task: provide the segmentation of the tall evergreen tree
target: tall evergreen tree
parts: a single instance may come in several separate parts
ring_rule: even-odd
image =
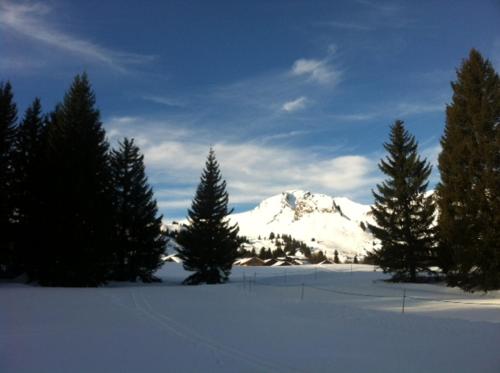
[[[111,154],[111,168],[113,184],[115,219],[115,232],[114,241],[116,260],[113,278],[117,280],[127,280],[134,281],[138,276],[145,281],[151,281],[154,272],[161,264],[160,256],[164,253],[166,240],[166,236],[161,232],[162,216],[157,216],[158,212],[157,204],[154,198],[152,189],[148,184],[147,178],[145,173],[144,158],[139,149],[132,140],[125,138],[119,145],[119,150],[113,150]]]
[[[43,165],[44,125],[40,101],[37,97],[26,111],[23,120],[18,127],[13,155],[13,201],[15,208],[16,256],[17,262],[23,265],[28,272],[32,272],[27,267],[33,268],[34,253],[39,249],[38,238],[41,234],[38,230],[39,224],[38,219],[44,215],[40,202],[42,198],[40,187],[43,175],[41,171]]]
[[[239,246],[238,233],[238,225],[231,226],[226,218],[232,211],[228,211],[228,194],[226,190],[226,182],[222,180],[221,175],[214,151],[211,148],[191,208],[188,212],[189,224],[184,232],[179,237],[180,243],[183,247],[179,253],[183,261],[185,270],[196,272],[183,281],[187,284],[197,284],[205,282],[209,284],[221,283],[227,281],[233,263],[237,256],[237,250]]]
[[[476,288],[487,290],[500,288],[500,88],[500,78],[489,61],[484,59],[478,51],[473,49],[457,72],[457,80],[452,83],[453,94],[452,103],[446,108],[446,122],[444,134],[441,140],[442,152],[439,157],[439,168],[442,180],[438,188],[440,247],[441,266],[447,271],[449,283],[470,290]]]
[[[432,169],[427,160],[421,160],[417,150],[418,146],[414,137],[407,132],[402,121],[397,120],[391,127],[390,142],[383,144],[389,155],[379,163],[379,169],[389,177],[381,184],[377,185],[377,192],[373,191],[375,202],[372,211],[376,225],[370,225],[370,229],[381,243],[381,248],[376,251],[377,262],[385,272],[393,272],[395,280],[405,280],[416,281],[418,271],[428,271],[432,264],[435,241],[435,229],[433,223],[435,208],[432,198],[424,196]]]
[[[43,201],[46,215],[40,222],[43,226],[43,249],[37,259],[38,269],[32,273],[43,285],[78,286],[95,286],[105,282],[112,266],[111,238],[112,234],[112,206],[111,183],[108,154],[108,144],[105,138],[105,132],[100,121],[100,113],[95,107],[95,96],[87,77],[85,74],[76,76],[63,101],[51,116],[47,129],[47,151],[44,168]]]
[[[339,264],[340,262],[338,255],[338,251],[336,249],[334,252],[334,258],[333,262],[336,264]]]
[[[17,115],[17,108],[13,98],[12,85],[8,82],[4,83],[0,83],[0,232],[3,232],[0,236],[0,277],[13,275],[13,267],[14,239],[12,225],[13,211],[12,190],[12,176],[13,172],[12,163],[12,157],[15,139]]]

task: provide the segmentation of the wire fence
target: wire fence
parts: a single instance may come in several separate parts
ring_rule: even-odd
[[[303,300],[305,289],[317,290],[323,292],[349,296],[386,299],[392,299],[394,300],[401,299],[402,312],[404,313],[407,300],[442,303],[455,304],[473,306],[490,306],[500,308],[500,299],[496,302],[489,301],[484,301],[480,299],[473,301],[450,299],[441,299],[407,294],[410,289],[402,288],[397,289],[386,287],[388,289],[401,291],[401,295],[392,295],[369,293],[359,292],[336,288],[328,288],[307,284],[305,279],[313,276],[316,280],[319,273],[335,273],[335,271],[321,269],[315,268],[314,271],[307,272],[299,270],[290,271],[286,269],[282,271],[266,272],[266,278],[257,280],[257,272],[253,272],[253,276],[247,276],[245,272],[243,275],[243,287],[251,291],[256,285],[263,286],[267,286],[277,288],[287,288],[300,287],[300,299]],[[270,282],[269,279],[273,279],[277,277],[283,277],[284,281],[280,284],[275,282]]]

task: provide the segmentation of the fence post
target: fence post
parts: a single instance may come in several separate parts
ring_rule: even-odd
[[[404,315],[405,311],[405,306],[406,294],[406,290],[404,287],[403,292],[402,308],[402,312]]]
[[[304,283],[302,283],[301,292],[301,302],[304,298]]]
[[[256,272],[254,272],[254,286],[256,283],[256,276],[257,278]]]
[[[315,267],[314,270],[314,279],[317,280],[317,267]]]
[[[246,276],[244,271],[243,276],[243,290],[246,290]]]

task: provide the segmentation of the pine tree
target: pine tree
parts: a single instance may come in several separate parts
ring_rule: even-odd
[[[38,268],[32,274],[42,285],[73,286],[96,286],[106,281],[112,266],[112,208],[111,183],[108,154],[108,144],[105,138],[105,132],[100,121],[100,113],[95,107],[95,95],[85,74],[76,76],[63,101],[51,115],[47,128],[47,152],[44,164],[43,203],[46,214],[40,222],[43,226],[43,248],[39,249]]]
[[[147,178],[145,173],[144,158],[139,149],[132,140],[125,138],[119,145],[119,149],[111,152],[111,168],[113,187],[115,218],[114,240],[116,266],[113,276],[115,280],[126,280],[135,281],[138,276],[144,281],[151,281],[153,277],[153,272],[158,269],[161,264],[160,256],[164,253],[165,249],[166,238],[161,231],[162,216],[157,216],[158,212],[157,204],[154,198],[152,189],[148,184]]]
[[[334,262],[335,264],[339,264],[340,262],[338,255],[338,251],[336,249],[334,252]]]
[[[307,258],[310,258],[311,256],[311,250],[308,246],[304,245],[305,246],[301,247],[301,251],[303,255]]]
[[[45,211],[41,211],[41,202],[42,197],[40,189],[43,175],[41,171],[43,166],[44,146],[44,121],[40,101],[37,97],[32,104],[26,111],[22,122],[18,127],[13,155],[13,164],[14,168],[13,179],[13,201],[15,207],[16,239],[17,246],[16,253],[16,259],[29,274],[35,264],[34,259],[40,246],[39,238],[41,233],[39,229],[39,219],[43,217]]]
[[[196,272],[183,282],[187,284],[195,284],[204,283],[213,284],[227,282],[233,263],[236,258],[239,245],[237,225],[230,226],[227,217],[232,211],[228,211],[228,194],[226,190],[226,182],[222,180],[221,175],[214,151],[211,148],[191,208],[188,212],[189,225],[180,238],[180,244],[184,247],[178,251],[186,270]]]
[[[392,272],[394,280],[409,280],[415,283],[418,271],[428,271],[432,263],[435,240],[435,231],[433,224],[435,208],[432,198],[425,196],[429,177],[431,173],[431,167],[427,160],[421,160],[418,154],[418,145],[414,137],[407,132],[402,121],[397,120],[391,127],[390,142],[383,144],[389,155],[379,163],[379,169],[389,177],[381,184],[377,185],[377,192],[373,191],[375,202],[372,211],[376,225],[370,225],[370,229],[381,243],[381,248],[376,251],[377,262],[385,272]]]
[[[439,168],[442,180],[438,187],[440,250],[440,264],[447,273],[448,284],[457,285],[467,290],[478,288],[485,290],[500,288],[500,121],[500,79],[489,60],[484,59],[478,51],[473,49],[457,72],[457,80],[452,83],[453,94],[452,103],[446,108],[446,122],[444,134],[441,140],[442,152],[439,157]]]
[[[0,236],[0,277],[16,275],[16,269],[14,263],[14,244],[13,226],[12,221],[14,208],[12,198],[12,175],[13,177],[12,157],[15,139],[17,115],[17,108],[13,98],[12,85],[8,82],[4,83],[0,83],[0,232],[2,232]]]
[[[274,256],[274,258],[281,258],[286,256],[285,252],[282,250],[281,245],[278,245],[277,243],[275,251],[273,252]]]

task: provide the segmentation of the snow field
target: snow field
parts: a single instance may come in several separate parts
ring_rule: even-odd
[[[386,276],[367,265],[345,265],[277,267],[234,267],[230,283],[222,285],[184,286],[179,284],[187,275],[179,264],[169,262],[158,273],[165,281],[160,284],[113,283],[98,289],[44,288],[21,284],[0,284],[0,372],[135,372],[156,371],[189,372],[423,372],[500,372],[500,358],[497,348],[500,342],[500,293],[469,294],[439,285],[404,285],[407,294],[405,313],[401,313],[403,285],[381,282]]]

